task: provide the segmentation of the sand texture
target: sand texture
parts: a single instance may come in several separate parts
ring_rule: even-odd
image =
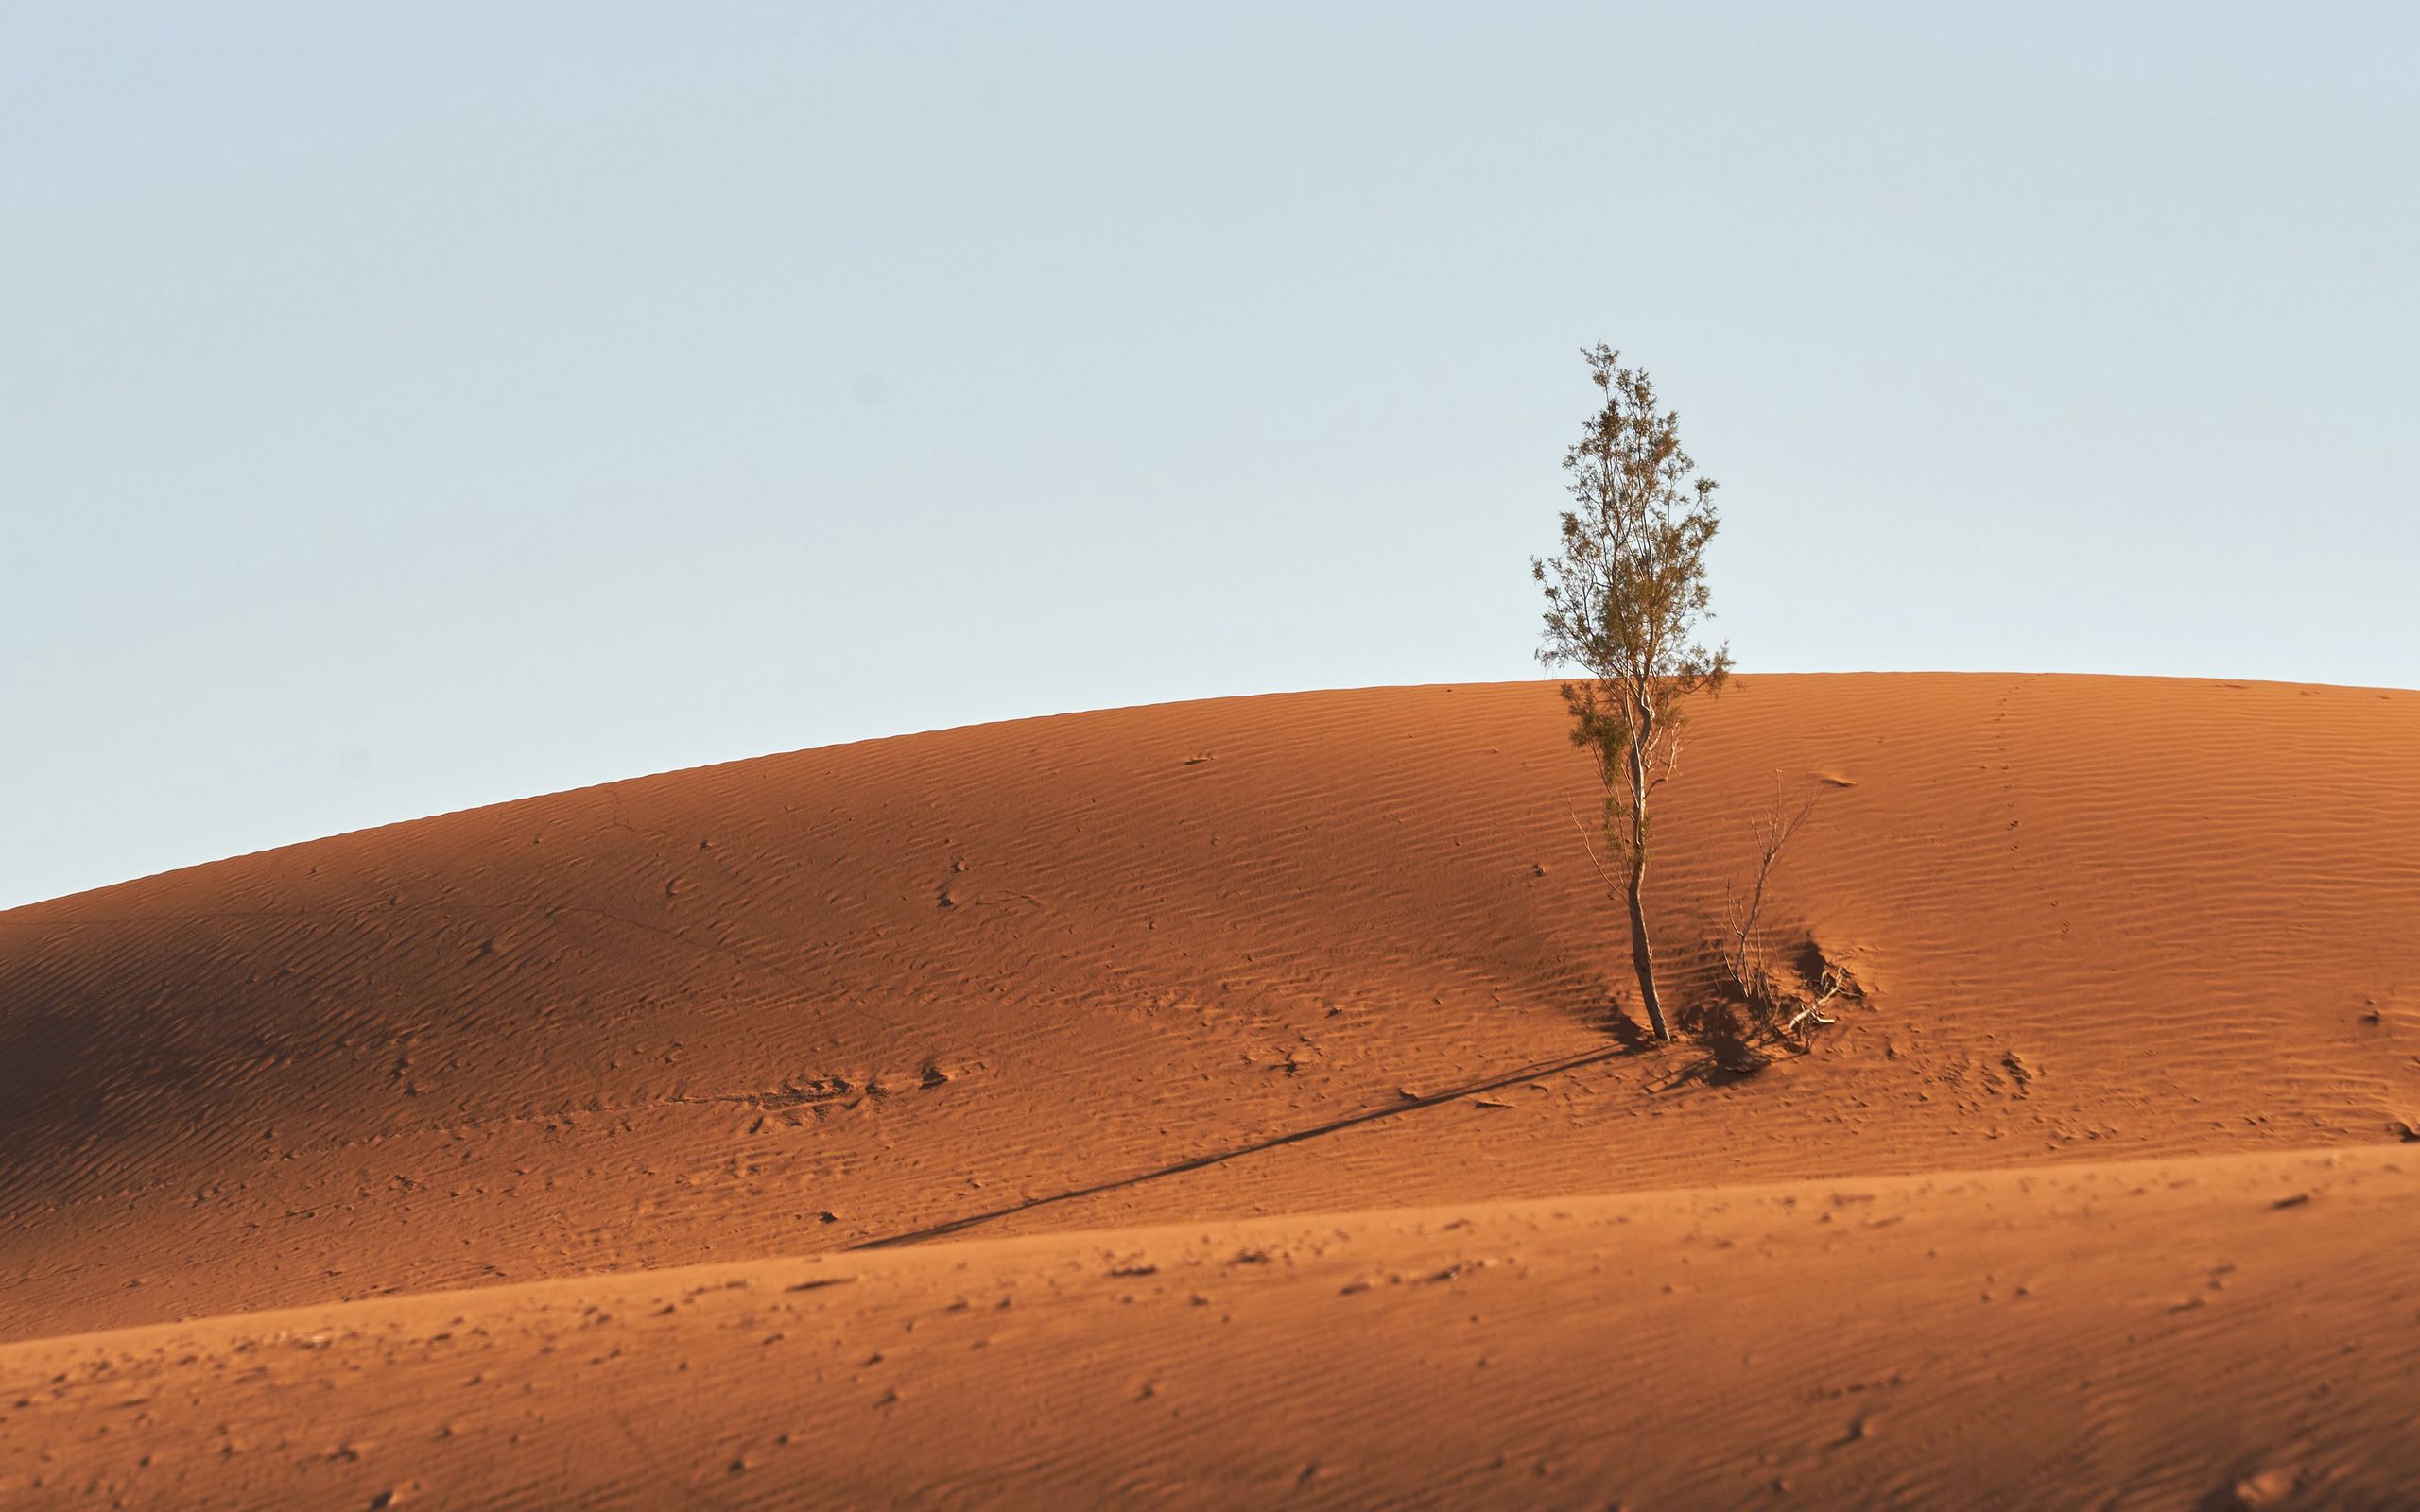
[[[1851,967],[1866,990],[1810,1053],[1735,1081],[1690,1044],[1651,1048],[1626,1019],[1628,936],[1581,839],[1599,795],[1548,683],[1360,690],[1108,711],[855,744],[616,783],[327,839],[0,913],[0,1506],[1841,1506],[2409,1507],[2419,1503],[2420,693],[2143,678],[1754,675],[1698,712],[1666,799],[1650,906],[1677,1002],[1710,991],[1704,946],[1775,780],[1822,797],[1774,877],[1775,939]]]

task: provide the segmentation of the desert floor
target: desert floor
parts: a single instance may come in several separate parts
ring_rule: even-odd
[[[1776,871],[1770,922],[1785,956],[1840,962],[1865,989],[1810,1052],[1733,1079],[1690,1041],[1656,1048],[1628,1016],[1628,938],[1581,836],[1599,797],[1548,683],[1379,689],[1108,711],[861,743],[643,779],[337,837],[0,913],[0,1507],[609,1506],[2410,1507],[2420,1504],[2420,692],[2070,676],[1752,676],[1697,712],[1660,822],[1651,914],[1676,1004],[1713,991],[1706,946],[1776,782],[1819,801]]]

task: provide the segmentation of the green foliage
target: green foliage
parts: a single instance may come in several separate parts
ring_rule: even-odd
[[[1714,479],[1692,476],[1696,465],[1680,445],[1677,412],[1660,410],[1650,375],[1620,365],[1618,352],[1602,344],[1582,352],[1603,401],[1563,460],[1575,507],[1562,512],[1559,551],[1530,564],[1547,600],[1540,661],[1547,666],[1574,666],[1587,675],[1561,688],[1573,718],[1572,741],[1593,754],[1607,790],[1606,833],[1624,862],[1638,865],[1647,853],[1648,798],[1670,774],[1677,760],[1684,700],[1698,692],[1720,693],[1732,668],[1727,646],[1708,650],[1695,639],[1701,621],[1710,617],[1703,553],[1719,528]]]

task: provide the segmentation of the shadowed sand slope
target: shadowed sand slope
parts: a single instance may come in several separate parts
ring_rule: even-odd
[[[1673,950],[1703,936],[1776,772],[1819,780],[1825,797],[1778,876],[1778,922],[1855,965],[1874,990],[1815,1055],[1733,1087],[1685,1078],[1686,1054],[1624,1054],[1611,1033],[1628,947],[1573,825],[1595,799],[1548,684],[1388,689],[1225,700],[1031,720],[807,751],[510,803],[245,857],[0,914],[0,1340],[634,1268],[820,1253],[993,1213],[963,1239],[1476,1201],[2377,1143],[2420,1111],[2420,694],[2336,688],[2050,676],[1751,677],[1699,713],[1668,799],[1652,913]]]
[[[1072,1232],[381,1299],[0,1347],[0,1502],[30,1507],[707,1506],[1403,1506],[2409,1507],[2420,1463],[2420,1160],[2379,1146],[2345,1153],[2206,1157]]]

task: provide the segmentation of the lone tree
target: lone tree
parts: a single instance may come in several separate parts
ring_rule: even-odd
[[[1560,689],[1573,720],[1572,742],[1592,754],[1606,790],[1601,820],[1608,846],[1623,871],[1634,971],[1653,1034],[1663,1041],[1672,1038],[1656,986],[1654,959],[1643,906],[1644,881],[1651,855],[1650,799],[1675,768],[1686,698],[1699,692],[1720,693],[1732,668],[1727,645],[1709,651],[1694,638],[1709,610],[1703,556],[1719,524],[1712,479],[1691,477],[1696,464],[1679,446],[1676,411],[1661,411],[1648,373],[1620,366],[1620,353],[1600,343],[1582,354],[1604,399],[1563,460],[1575,507],[1562,513],[1560,550],[1530,564],[1547,601],[1540,662],[1585,673]]]

